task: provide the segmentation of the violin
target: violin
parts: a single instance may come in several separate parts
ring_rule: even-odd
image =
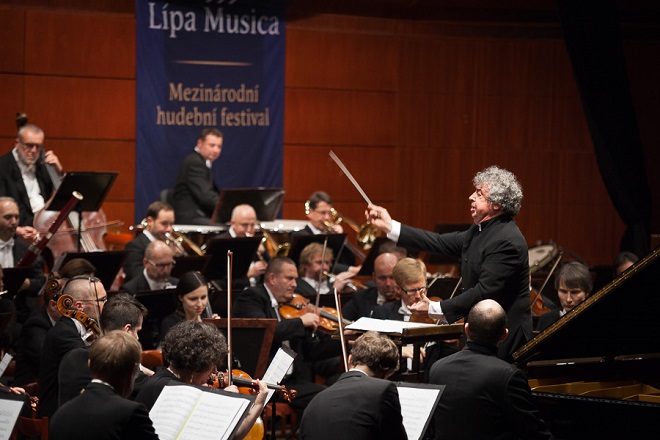
[[[291,319],[298,318],[309,312],[315,312],[315,306],[311,305],[309,299],[297,294],[293,294],[293,298],[288,302],[280,305],[279,310],[281,316],[285,319]],[[329,334],[333,334],[337,332],[339,328],[338,324],[339,320],[337,310],[329,307],[318,307],[320,321],[319,324],[319,329],[324,332]],[[344,319],[342,321],[343,325],[349,325],[351,321]]]
[[[64,316],[78,321],[90,332],[97,337],[101,335],[101,330],[97,322],[81,311],[76,310],[73,308],[74,300],[72,296],[68,295],[60,295],[57,301],[57,307],[59,312]]]
[[[232,369],[232,373],[231,380],[233,384],[237,386],[241,394],[248,394],[252,395],[257,393],[258,389],[257,383],[244,371],[237,369]],[[209,379],[208,384],[210,387],[222,389],[229,385],[229,378],[227,372],[218,372],[212,374]],[[280,395],[289,403],[297,396],[297,390],[289,390],[283,385],[267,384],[268,388],[273,390]]]
[[[530,289],[530,302],[532,315],[538,317],[545,313],[550,312],[550,308],[546,307],[544,304],[542,295],[534,289]]]

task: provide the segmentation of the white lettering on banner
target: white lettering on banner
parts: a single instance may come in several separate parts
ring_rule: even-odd
[[[196,32],[195,14],[191,11],[184,13],[182,11],[172,10],[168,11],[168,5],[166,2],[162,7],[161,16],[159,20],[155,8],[155,3],[149,2],[149,28],[157,30],[170,30],[169,38],[176,38],[176,33],[182,30],[189,32]]]
[[[169,101],[202,102],[259,103],[259,91],[260,87],[258,84],[251,88],[246,87],[243,82],[238,88],[222,88],[220,84],[217,84],[213,87],[207,87],[201,82],[198,87],[184,87],[183,83],[169,83]]]

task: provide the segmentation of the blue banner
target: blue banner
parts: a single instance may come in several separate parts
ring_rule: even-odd
[[[182,159],[193,150],[202,128],[215,127],[224,133],[223,151],[212,167],[214,178],[219,188],[282,187],[285,39],[285,1],[222,0],[154,1],[136,0],[137,43],[136,106],[137,121],[136,132],[135,221],[139,222],[151,202],[159,199],[161,190],[173,187]]]

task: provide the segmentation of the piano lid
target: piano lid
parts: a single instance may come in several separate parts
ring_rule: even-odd
[[[573,310],[512,354],[516,364],[534,361],[575,358],[600,358],[611,359],[617,356],[660,352],[660,248],[657,248],[602,289],[588,298]]]

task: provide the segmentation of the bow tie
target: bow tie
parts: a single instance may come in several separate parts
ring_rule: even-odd
[[[4,241],[0,240],[0,250],[7,248],[8,249],[12,249],[14,245],[14,238],[10,238],[8,241]]]

